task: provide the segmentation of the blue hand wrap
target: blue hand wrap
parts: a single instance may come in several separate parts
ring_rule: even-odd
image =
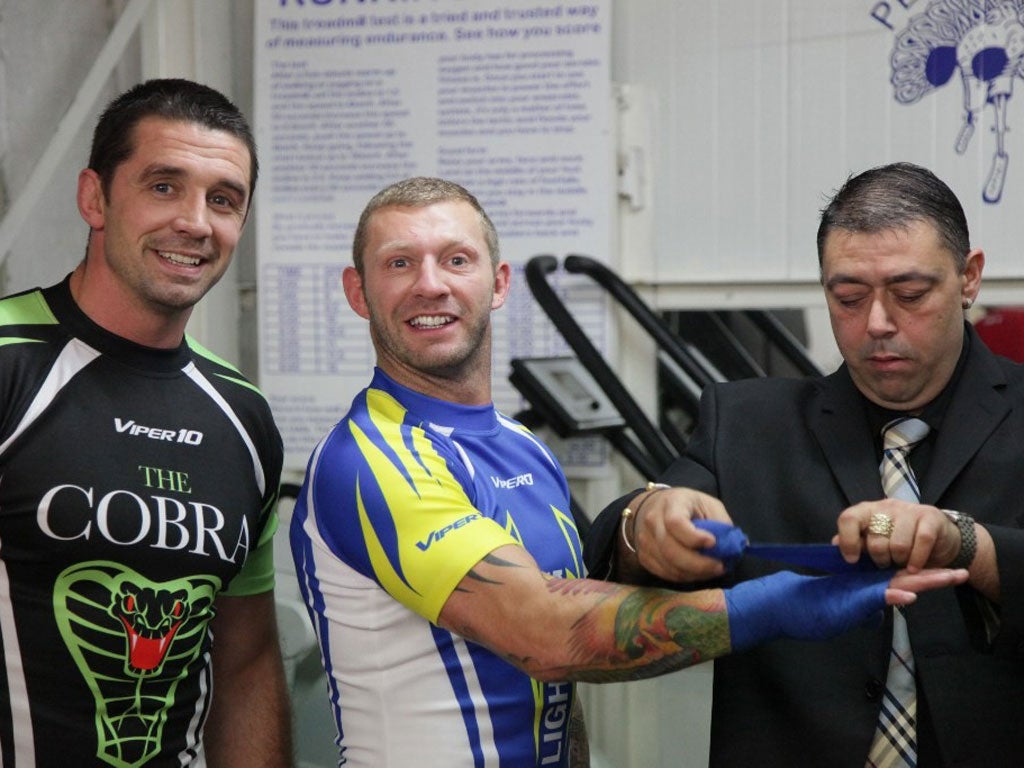
[[[885,591],[894,572],[880,570],[873,572],[851,572],[827,576],[804,576],[785,571],[740,583],[724,592],[729,621],[732,652],[742,651],[764,642],[781,637],[803,640],[820,640],[832,637],[864,623],[885,608]]]
[[[748,539],[741,529],[735,526],[718,521],[703,519],[692,520],[695,527],[708,531],[716,537],[716,543],[712,546],[699,550],[703,554],[721,560],[725,565],[727,569],[731,570],[746,548],[748,543]]]

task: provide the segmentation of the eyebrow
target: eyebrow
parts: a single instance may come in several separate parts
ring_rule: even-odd
[[[373,251],[377,253],[405,253],[418,250],[419,246],[416,242],[402,239],[397,239],[384,243]],[[441,255],[454,250],[462,250],[476,255],[480,255],[480,249],[475,246],[470,239],[462,238],[453,238],[444,242],[438,250]]]
[[[939,276],[931,273],[916,271],[909,271],[885,278],[883,284],[887,286],[903,283],[914,282],[925,282],[933,285],[940,281]],[[825,284],[825,288],[830,290],[839,285],[868,285],[866,281],[852,275],[840,273],[829,279]]]

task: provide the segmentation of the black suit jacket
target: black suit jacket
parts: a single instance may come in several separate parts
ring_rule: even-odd
[[[967,586],[924,594],[906,611],[920,689],[920,766],[1024,766],[1024,523],[1024,367],[992,355],[969,328],[972,339],[967,360],[936,437],[928,469],[921,481],[922,502],[969,513],[989,530],[996,544],[1002,596],[1000,634],[988,643],[974,591]],[[882,498],[876,452],[862,397],[844,367],[828,377],[809,379],[758,379],[715,385],[704,390],[699,420],[685,456],[676,461],[659,480],[702,490],[721,498],[734,521],[754,542],[828,542],[835,533],[838,513],[855,502]],[[781,640],[715,662],[711,765],[723,768],[742,766],[815,766],[863,768],[877,720],[887,666],[891,616],[877,626],[859,628],[831,641],[818,643]],[[623,500],[607,508],[594,523],[585,546],[588,568],[596,577],[608,572]],[[729,579],[740,580],[770,572],[770,565],[743,561]]]

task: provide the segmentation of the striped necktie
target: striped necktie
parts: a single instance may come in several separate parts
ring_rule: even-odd
[[[878,724],[865,768],[914,768],[917,763],[916,722],[917,699],[914,665],[906,622],[902,613],[897,607],[893,612],[893,638],[885,691]],[[910,451],[926,437],[930,427],[922,420],[914,418],[901,418],[889,422],[883,429],[883,456],[880,466],[880,472],[883,491],[887,497],[916,502],[920,500],[919,488],[908,459]]]

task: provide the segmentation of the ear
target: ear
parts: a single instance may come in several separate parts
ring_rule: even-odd
[[[980,290],[982,275],[985,259],[983,251],[979,249],[972,249],[967,255],[966,267],[962,276],[963,281],[962,292],[962,302],[966,308],[974,304]]]
[[[81,216],[92,230],[103,230],[105,222],[105,199],[100,178],[94,170],[86,168],[81,171],[78,178],[77,197],[77,204]]]
[[[343,271],[342,277],[343,287],[346,297],[351,308],[361,317],[365,319],[369,319],[369,312],[363,289],[363,281],[356,269],[348,265]]]
[[[491,309],[495,310],[503,306],[511,286],[511,266],[506,262],[500,261],[495,270],[494,285],[494,290],[492,298]]]

